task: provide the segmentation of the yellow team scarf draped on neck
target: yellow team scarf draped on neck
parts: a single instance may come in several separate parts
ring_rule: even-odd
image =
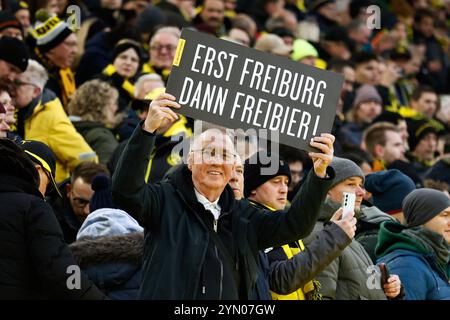
[[[287,295],[283,295],[277,294],[271,291],[272,299],[275,300],[323,300],[322,296],[319,292],[321,285],[319,281],[313,279],[308,282],[301,288],[292,293]],[[296,247],[292,247],[288,244],[281,246],[288,259],[292,259],[296,255],[305,250],[305,246],[301,240],[295,242]],[[263,205],[272,212],[277,210],[267,205]],[[250,200],[250,203],[257,205],[256,203]]]
[[[62,94],[62,96],[64,108],[66,108],[69,102],[76,90],[75,78],[70,68],[66,68],[64,69],[60,69],[59,72],[61,84]]]
[[[124,78],[124,80],[121,86],[130,96],[130,97],[135,98],[134,93],[134,86],[129,80]],[[106,76],[111,76],[117,72],[117,71],[113,65],[111,64],[110,64],[103,70],[103,74],[108,75]]]

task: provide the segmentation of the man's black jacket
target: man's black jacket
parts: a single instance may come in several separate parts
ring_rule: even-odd
[[[166,181],[149,185],[144,182],[144,175],[155,140],[155,135],[147,132],[138,126],[129,140],[113,177],[113,196],[116,203],[133,216],[145,227],[145,238],[144,261],[142,273],[143,277],[140,292],[140,299],[197,299],[202,281],[202,272],[208,249],[212,242],[210,233],[211,227],[206,225],[208,219],[201,215],[205,213],[197,210],[193,202],[193,184],[190,172],[184,165]],[[238,201],[234,199],[231,188],[227,186],[218,201],[222,209],[218,224],[218,234],[221,239],[226,238],[232,241],[226,244],[235,260],[234,268],[239,275],[239,296],[246,299],[251,297],[259,270],[259,250],[283,245],[305,237],[312,231],[334,175],[333,169],[329,167],[327,171],[329,179],[320,179],[312,171],[306,178],[289,210],[272,212],[254,207],[246,200]],[[227,217],[227,228],[220,228],[222,217]],[[226,235],[231,233],[231,238]]]

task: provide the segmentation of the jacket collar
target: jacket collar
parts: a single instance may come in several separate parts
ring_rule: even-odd
[[[33,186],[30,182],[30,180],[25,177],[20,177],[6,173],[2,173],[0,176],[0,192],[17,192],[31,194],[43,199],[42,195],[38,189],[37,186]]]

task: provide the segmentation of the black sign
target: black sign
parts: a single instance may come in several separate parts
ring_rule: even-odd
[[[229,128],[246,130],[253,128],[258,133],[261,128],[278,133],[280,142],[300,149],[313,150],[309,145],[310,138],[318,135],[331,132],[343,80],[341,75],[302,64],[283,57],[276,56],[188,29],[183,29],[174,60],[166,91],[175,96],[182,107],[178,112],[192,118],[214,123]],[[265,135],[270,138],[270,132]]]

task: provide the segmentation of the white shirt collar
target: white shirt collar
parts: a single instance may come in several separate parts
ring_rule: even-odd
[[[220,205],[218,203],[219,199],[213,202],[211,202],[204,196],[194,188],[195,194],[199,203],[201,203],[205,208],[205,210],[207,210],[211,211],[214,216],[214,217],[216,220],[218,219],[220,215],[221,209]]]

